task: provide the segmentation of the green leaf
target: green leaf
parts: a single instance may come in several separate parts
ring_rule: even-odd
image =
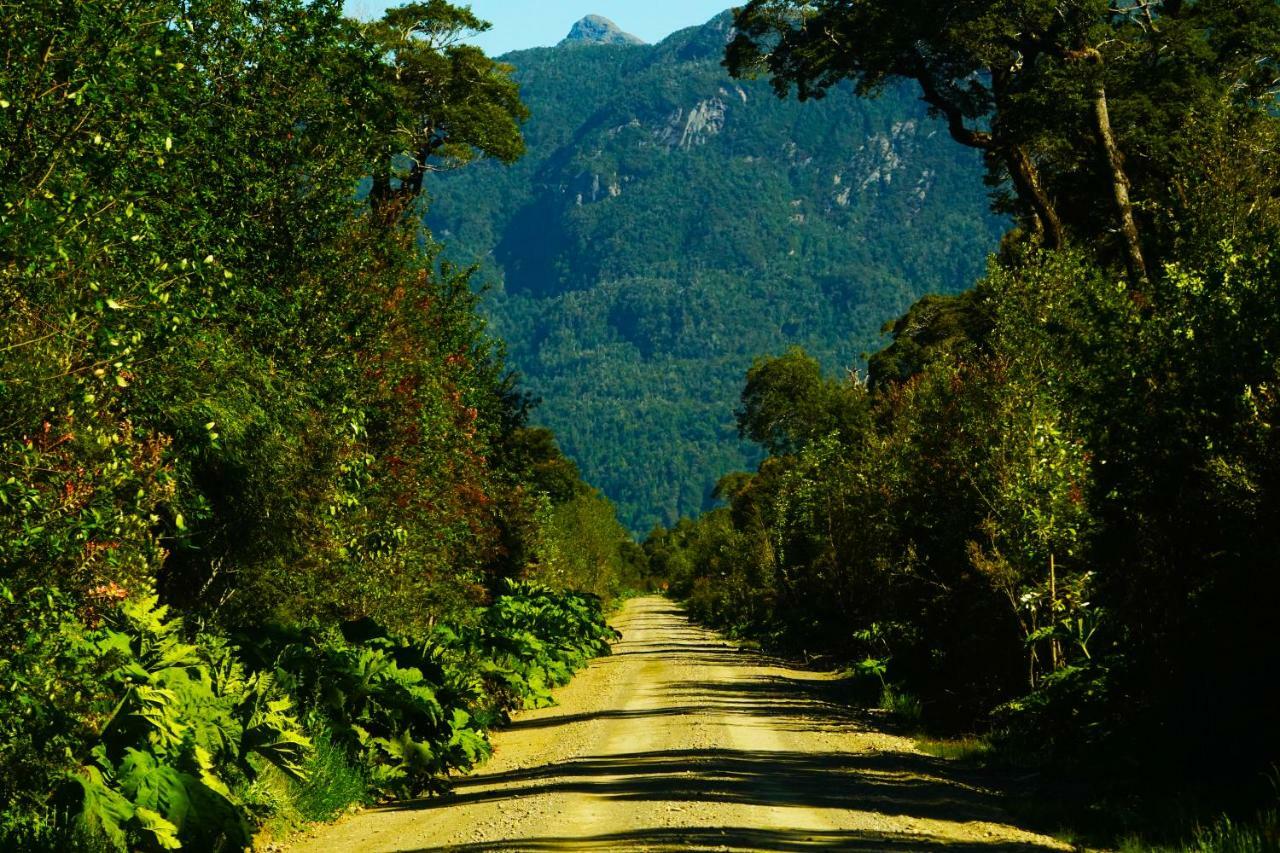
[[[156,812],[144,807],[138,807],[135,812],[135,817],[143,832],[149,835],[153,843],[162,849],[173,850],[179,849],[183,846],[177,835],[178,827]]]
[[[101,769],[92,765],[83,767],[70,778],[79,785],[81,796],[80,810],[75,819],[92,834],[100,834],[122,849],[128,847],[128,834],[125,827],[134,816],[135,808],[127,798],[109,786]]]

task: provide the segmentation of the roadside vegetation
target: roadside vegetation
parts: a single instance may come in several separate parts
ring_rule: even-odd
[[[256,832],[334,816],[354,803],[434,793],[489,752],[485,733],[512,709],[549,702],[548,691],[609,646],[603,603],[639,575],[640,554],[604,500],[530,418],[533,408],[477,314],[468,271],[446,264],[421,222],[425,176],[482,158],[510,161],[521,154],[524,110],[507,69],[461,41],[484,23],[443,1],[405,6],[366,26],[345,19],[337,0],[38,0],[6,5],[0,17],[0,570],[0,848],[7,850],[242,850]]]
[[[757,470],[720,481],[720,509],[652,533],[645,546],[652,565],[700,618],[770,644],[848,661],[886,705],[935,736],[980,732],[970,745],[925,741],[925,751],[1007,761],[1038,771],[1028,797],[1066,805],[1047,817],[1113,842],[1137,832],[1135,845],[1184,842],[1196,850],[1276,849],[1274,789],[1264,780],[1280,758],[1280,717],[1265,695],[1280,662],[1273,634],[1280,500],[1276,425],[1280,329],[1280,120],[1280,8],[1271,0],[1205,0],[1195,3],[915,3],[907,14],[896,3],[754,1],[739,11],[727,63],[734,73],[772,78],[780,96],[845,98],[844,84],[869,97],[895,79],[914,84],[959,144],[983,151],[994,205],[1016,219],[984,278],[962,296],[926,297],[887,330],[892,342],[860,368],[832,377],[800,349],[762,358],[748,373],[737,416],[741,434],[767,453]]]

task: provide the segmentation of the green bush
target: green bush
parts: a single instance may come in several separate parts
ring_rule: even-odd
[[[0,675],[12,689],[6,695],[3,765],[9,788],[8,816],[53,805],[50,828],[53,833],[99,837],[119,848],[244,845],[251,839],[250,827],[230,787],[240,779],[252,780],[266,764],[299,778],[310,743],[291,711],[292,703],[267,673],[248,674],[226,641],[210,635],[197,635],[195,644],[184,642],[182,622],[151,598],[123,602],[106,612],[99,627],[86,626],[69,610],[65,597],[45,592],[46,607],[57,610],[58,623],[43,628],[60,642],[36,661],[28,648],[0,661]]]
[[[507,592],[485,611],[476,632],[466,636],[466,641],[484,657],[484,676],[513,707],[538,707],[551,703],[550,688],[563,684],[592,658],[610,653],[609,642],[619,635],[605,623],[602,602],[597,596],[584,593],[558,593],[548,587],[526,582],[508,582]]]
[[[214,849],[249,845],[254,827],[279,817],[313,820],[331,817],[349,805],[378,796],[414,796],[444,790],[450,774],[469,769],[490,754],[486,730],[512,709],[550,704],[550,690],[610,647],[617,634],[606,625],[598,597],[509,581],[506,592],[459,630],[440,628],[424,641],[390,634],[370,622],[351,623],[341,631],[282,632],[241,648],[211,632],[192,633],[153,598],[121,601],[104,610],[97,628],[83,623],[65,597],[49,591],[28,597],[5,633],[0,679],[12,687],[0,700],[0,773],[7,805],[0,815],[0,842],[7,847],[69,849],[76,844],[119,849]]]

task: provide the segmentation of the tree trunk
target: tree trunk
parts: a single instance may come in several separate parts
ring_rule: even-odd
[[[1131,283],[1138,287],[1148,283],[1148,274],[1130,196],[1131,186],[1124,168],[1123,156],[1117,144],[1110,119],[1107,92],[1100,70],[1104,60],[1099,50],[1093,46],[1065,53],[1065,59],[1091,63],[1099,67],[1098,75],[1093,92],[1093,116],[1095,128],[1106,164],[1109,171],[1113,198],[1119,223],[1119,228],[1125,247],[1127,265]]]
[[[1105,84],[1099,81],[1095,89],[1094,104],[1094,116],[1096,127],[1110,173],[1113,195],[1120,226],[1120,231],[1126,247],[1126,261],[1132,282],[1136,285],[1145,285],[1148,281],[1148,274],[1130,197],[1130,184],[1124,168],[1122,155],[1115,140],[1110,118]]]
[[[936,86],[926,70],[922,68],[915,76],[923,91],[923,100],[943,114],[947,121],[949,134],[956,142],[1000,157],[1008,170],[1018,198],[1036,224],[1036,231],[1049,249],[1061,249],[1065,242],[1064,228],[1053,203],[1045,190],[1037,167],[1023,146],[1006,140],[997,132],[973,129],[967,125],[964,112]],[[1002,99],[1001,93],[1007,86],[1006,76],[993,68],[991,73],[997,101]]]
[[[369,199],[372,210],[380,214],[392,196],[389,171],[380,170],[373,175]]]
[[[1049,559],[1050,581],[1050,612],[1051,624],[1057,620],[1056,568],[1055,556],[1051,554]],[[1059,639],[1055,636],[1050,636],[1051,671],[1055,672],[1059,669],[1062,657]]]
[[[1065,242],[1063,225],[1052,202],[1043,186],[1038,169],[1025,149],[1019,145],[1012,145],[1006,155],[1006,162],[1018,196],[1031,210],[1037,221],[1046,247],[1054,250],[1062,248]]]
[[[426,164],[433,151],[429,148],[424,147],[418,154],[411,167],[410,172],[403,185],[402,192],[411,198],[416,199],[422,192],[426,170]]]
[[[408,172],[396,187],[391,186],[391,165],[396,155],[393,151],[386,154],[387,166],[374,175],[370,199],[372,210],[384,224],[390,224],[402,216],[422,193],[429,160],[446,142],[446,137],[429,130],[428,140],[417,153]]]

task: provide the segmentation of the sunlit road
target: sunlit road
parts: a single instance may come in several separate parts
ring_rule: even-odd
[[[1014,826],[982,780],[914,750],[910,740],[876,731],[830,696],[834,685],[830,676],[791,668],[776,660],[746,652],[689,622],[672,602],[652,597],[630,601],[614,622],[624,635],[613,656],[598,661],[558,694],[559,706],[520,714],[509,728],[495,735],[495,757],[476,774],[460,780],[452,796],[373,808],[301,839],[297,851],[536,851],[561,850],[804,851],[822,849],[857,851],[1023,851],[1070,848]]]

